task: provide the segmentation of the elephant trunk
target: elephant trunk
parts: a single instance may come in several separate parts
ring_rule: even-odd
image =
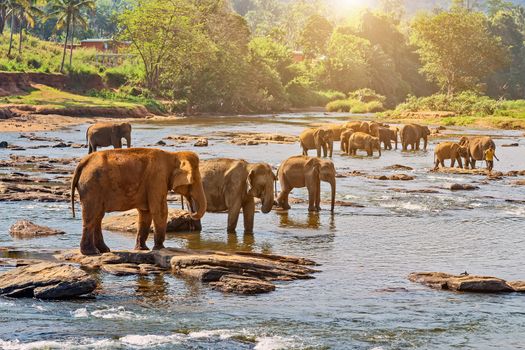
[[[207,203],[205,194],[201,180],[192,185],[191,190],[191,195],[192,201],[189,202],[191,203],[193,202],[196,207],[196,212],[191,211],[190,216],[193,220],[200,220],[204,215],[206,211],[207,207]]]
[[[335,178],[330,181],[331,191],[331,212],[334,212],[335,205],[336,187],[336,183]]]
[[[131,146],[131,137],[130,135],[126,137],[127,147],[128,148],[132,147]]]
[[[274,202],[274,193],[273,184],[269,184],[271,185],[265,186],[267,187],[265,191],[264,195],[261,199],[262,203],[261,210],[261,212],[265,214],[270,212],[272,209]]]

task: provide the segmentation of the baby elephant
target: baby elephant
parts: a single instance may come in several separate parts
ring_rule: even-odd
[[[130,124],[125,122],[126,123],[97,123],[89,127],[86,133],[86,137],[89,149],[89,154],[97,151],[97,147],[105,147],[112,146],[116,149],[122,148],[122,144],[121,140],[122,138],[126,139],[127,147],[131,148],[131,132],[132,128]]]
[[[340,138],[341,140],[341,144],[340,148],[343,153],[348,154],[348,143],[350,138],[354,132],[352,129],[345,129],[341,134]]]
[[[281,188],[281,191],[276,201],[280,207],[286,210],[290,209],[288,198],[290,192],[295,188],[300,188],[305,187],[308,189],[309,201],[309,211],[320,211],[320,181],[331,183],[331,211],[334,211],[336,188],[336,173],[334,165],[332,161],[319,159],[319,158],[304,156],[293,156],[283,162],[278,171],[278,176]]]
[[[461,157],[468,159],[468,150],[466,146],[461,146],[460,144],[452,142],[441,142],[436,146],[434,155],[435,165],[434,170],[437,170],[439,166],[445,167],[444,160],[446,159],[450,159],[451,163],[450,167],[454,167],[456,160],[460,168],[464,167],[463,166]]]
[[[380,142],[378,137],[374,137],[364,133],[360,132],[355,132],[357,133],[353,133],[349,140],[348,145],[348,154],[352,155],[356,155],[358,149],[365,150],[368,156],[373,156],[373,151],[377,149],[381,157],[381,149]]]

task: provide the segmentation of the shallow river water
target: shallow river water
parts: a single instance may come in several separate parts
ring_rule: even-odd
[[[434,145],[439,140],[432,140],[428,152],[406,153],[385,150],[382,158],[342,157],[336,147],[333,160],[340,173],[356,170],[372,174],[391,174],[386,165],[401,164],[411,166],[416,170],[402,172],[417,177],[414,181],[378,181],[359,176],[340,178],[337,183],[337,199],[358,204],[363,207],[337,207],[332,216],[326,203],[320,214],[308,214],[306,204],[293,204],[289,212],[256,213],[254,236],[244,236],[240,219],[237,235],[226,235],[226,214],[205,214],[201,234],[175,234],[168,237],[166,246],[197,249],[242,250],[308,257],[321,264],[315,279],[278,284],[275,292],[257,296],[225,295],[199,283],[191,282],[169,275],[138,277],[116,277],[105,274],[98,275],[101,287],[96,298],[77,301],[49,302],[0,298],[0,349],[66,348],[95,349],[403,349],[495,348],[510,349],[525,348],[525,296],[516,294],[502,295],[460,294],[434,290],[409,282],[406,275],[415,271],[433,271],[493,275],[509,280],[525,278],[525,186],[512,186],[513,178],[484,182],[485,177],[431,173]],[[238,146],[216,132],[266,132],[298,135],[308,123],[341,122],[349,118],[335,114],[312,113],[268,116],[192,118],[160,123],[133,123],[133,146],[152,144],[169,135],[206,135],[210,137],[210,148],[193,148],[190,144],[163,148],[173,150],[189,149],[198,151],[202,158],[221,156],[267,162],[275,166],[288,157],[300,153],[299,143]],[[67,203],[0,202],[0,245],[28,250],[76,248],[80,240],[81,218],[72,219]],[[497,145],[518,142],[520,147],[498,148],[496,170],[525,170],[525,143],[522,132],[454,129],[445,131],[451,140],[464,133],[494,135]],[[14,240],[7,231],[17,219],[26,219],[67,231],[67,235],[31,240]],[[51,157],[71,157],[86,154],[87,149],[42,149],[15,152],[21,155],[47,155]],[[61,131],[36,134],[84,143],[86,124]],[[112,249],[131,249],[135,236],[105,232],[105,240]],[[19,133],[1,133],[0,139],[21,146],[39,143],[19,138]],[[477,183],[479,191],[453,192],[445,188],[452,183]],[[392,189],[438,189],[438,194],[408,193]],[[306,190],[293,190],[292,196],[306,199]],[[322,184],[323,198],[329,199],[329,185]],[[0,150],[0,159],[8,158],[13,150]]]

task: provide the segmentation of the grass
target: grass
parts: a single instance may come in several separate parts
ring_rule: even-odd
[[[332,112],[349,112],[358,114],[363,113],[371,113],[378,112],[383,110],[383,104],[379,101],[362,102],[358,100],[354,99],[344,99],[342,100],[336,100],[329,103],[326,106],[327,111]]]
[[[124,101],[113,99],[109,99],[93,96],[87,96],[75,94],[59,90],[43,85],[36,85],[35,89],[26,94],[22,95],[11,96],[0,98],[0,103],[11,104],[34,105],[43,106],[51,108],[61,108],[102,107],[117,107],[132,108],[143,104],[134,102]]]

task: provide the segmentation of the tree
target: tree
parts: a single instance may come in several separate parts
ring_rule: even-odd
[[[452,8],[455,9],[463,9],[469,11],[483,10],[484,1],[482,0],[452,0]]]
[[[463,90],[478,89],[480,81],[496,70],[505,65],[506,52],[500,41],[490,33],[488,22],[482,13],[472,12],[462,9],[457,9],[449,12],[443,12],[434,16],[422,15],[415,20],[412,25],[413,34],[412,41],[418,48],[418,52],[423,63],[422,71],[430,81],[436,81],[442,89],[450,95]]]
[[[301,34],[299,43],[303,49],[306,56],[310,58],[314,58],[320,55],[325,54],[328,42],[333,31],[333,26],[326,18],[320,15],[311,15],[309,18]]]
[[[2,35],[4,31],[7,18],[8,4],[8,0],[0,0],[0,35]]]
[[[382,0],[380,1],[381,9],[382,11],[397,21],[400,21],[401,19],[405,14],[405,0]]]
[[[30,27],[34,27],[36,18],[37,16],[44,17],[44,12],[37,5],[37,0],[19,0],[15,7],[13,9],[14,13],[18,13],[19,31],[19,54],[23,53],[22,52],[23,30],[23,25],[25,24]],[[38,2],[42,4],[42,1]]]
[[[75,23],[79,23],[83,26],[87,26],[87,24],[84,13],[87,10],[94,10],[96,5],[94,0],[53,0],[49,16],[57,18],[56,29],[60,29],[65,28],[66,32],[64,43],[63,54],[60,70],[62,73],[63,71],[68,42],[70,37],[70,31],[71,33],[71,39],[70,43],[71,47],[70,56],[70,66],[72,63],[73,43],[74,37]]]

